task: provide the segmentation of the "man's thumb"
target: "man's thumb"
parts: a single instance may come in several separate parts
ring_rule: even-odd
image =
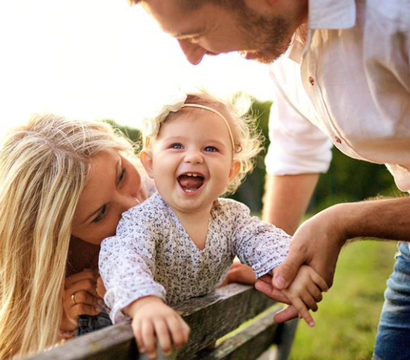
[[[291,251],[288,256],[284,262],[274,270],[273,284],[276,288],[281,289],[286,289],[293,281],[297,274],[299,269],[303,262],[303,261],[299,255],[293,255]]]

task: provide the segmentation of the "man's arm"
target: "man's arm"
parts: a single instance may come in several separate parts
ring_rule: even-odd
[[[410,241],[410,198],[401,198],[360,202],[354,203],[338,204],[323,211],[303,223],[295,233],[288,257],[275,271],[274,282],[276,289],[271,286],[269,282],[259,281],[256,286],[259,291],[276,299],[277,289],[287,288],[293,280],[302,264],[306,264],[313,267],[326,281],[330,287],[332,283],[337,261],[341,249],[348,239],[367,238],[396,241],[401,240]],[[298,315],[292,309],[288,308],[275,317],[275,321],[280,322],[289,320]]]
[[[264,221],[271,223],[287,232],[288,234],[293,235],[306,211],[318,180],[320,174],[306,174],[296,175],[278,176],[267,174],[266,179],[265,192],[263,202],[264,204],[262,217]]]
[[[347,240],[358,238],[371,238],[395,241],[402,240],[410,242],[410,197],[402,198],[368,201],[340,204],[331,207],[321,212],[302,224],[295,234],[288,257],[283,264],[278,267],[275,273],[275,280],[281,277],[281,281],[274,281],[277,288],[286,288],[295,276],[301,264],[305,263],[312,266],[331,286],[339,252]]]

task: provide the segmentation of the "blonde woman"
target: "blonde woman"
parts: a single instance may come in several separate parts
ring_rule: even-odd
[[[97,279],[97,264],[100,242],[105,238],[113,235],[122,213],[146,199],[146,193],[134,160],[133,149],[130,143],[115,133],[109,125],[101,122],[74,121],[53,115],[35,116],[27,125],[12,130],[3,140],[0,151],[0,359],[4,359],[39,352],[57,343],[61,338],[77,329],[80,315],[96,315],[101,313],[101,300],[96,293]],[[234,278],[241,280],[241,272],[235,269]],[[244,271],[249,283],[249,271]]]

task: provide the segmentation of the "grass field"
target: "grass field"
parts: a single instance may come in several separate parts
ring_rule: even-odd
[[[377,328],[378,321],[383,301],[383,294],[385,287],[385,283],[392,270],[396,248],[396,243],[366,241],[353,243],[344,248],[339,259],[334,285],[330,291],[326,294],[318,312],[314,316],[317,324],[315,328],[309,328],[305,323],[300,322],[292,352],[291,360],[366,360],[371,359]]]

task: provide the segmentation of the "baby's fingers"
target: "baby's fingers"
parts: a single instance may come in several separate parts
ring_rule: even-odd
[[[306,292],[306,293],[301,294],[300,297],[302,301],[307,308],[313,310],[315,313],[318,309],[318,306],[314,298],[310,294]]]
[[[171,331],[172,340],[176,348],[179,349],[183,347],[188,341],[190,332],[190,328],[189,327],[183,319],[178,315],[176,315],[176,316],[169,319],[168,320],[168,325]]]
[[[154,328],[155,326],[155,332],[157,336],[158,342],[164,355],[169,356],[172,352],[172,346],[170,333],[172,330],[168,328],[167,324],[163,318],[160,318],[155,321]]]
[[[320,288],[322,292],[326,292],[330,289],[329,288],[325,280],[318,274],[314,271],[313,270],[310,274],[312,281]]]
[[[307,290],[309,293],[313,298],[316,303],[319,303],[323,298],[322,293],[319,287],[313,283],[309,283],[307,286]]]
[[[308,326],[313,327],[315,326],[315,322],[313,318],[309,312],[306,306],[302,300],[298,298],[294,298],[296,299],[292,299],[292,303],[298,311],[300,319],[301,318],[303,318],[308,325]]]
[[[138,350],[140,353],[144,353],[145,352],[144,343],[141,330],[141,322],[137,322],[134,320],[132,324],[132,325],[134,336],[136,340],[138,348]]]
[[[154,327],[151,321],[145,321],[141,322],[141,332],[142,348],[146,353],[149,358],[154,359],[156,356],[156,341]]]

